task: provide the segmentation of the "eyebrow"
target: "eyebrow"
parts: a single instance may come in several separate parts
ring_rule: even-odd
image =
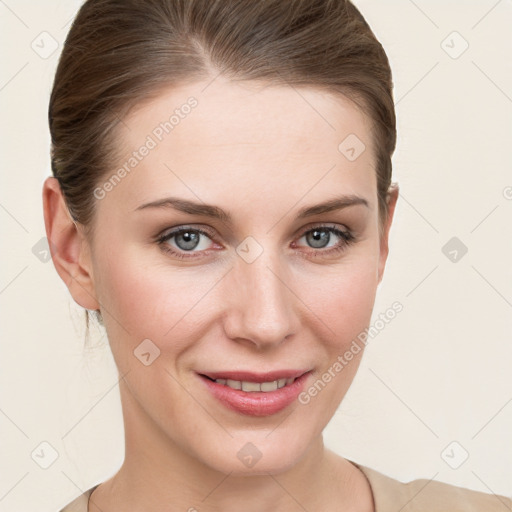
[[[210,217],[217,219],[227,224],[232,223],[232,216],[227,212],[218,206],[195,202],[175,197],[167,197],[162,199],[143,204],[136,208],[135,211],[151,208],[161,209],[171,208],[189,214]],[[365,198],[354,195],[343,195],[318,204],[301,208],[298,212],[297,219],[301,219],[316,215],[338,210],[357,205],[363,205],[370,209],[369,203]]]

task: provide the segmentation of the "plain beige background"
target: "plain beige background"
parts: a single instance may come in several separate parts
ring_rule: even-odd
[[[512,157],[512,2],[491,0],[356,0],[358,6],[388,53],[394,76],[399,139],[394,158],[394,179],[402,187],[391,235],[391,253],[374,309],[375,320],[398,300],[404,309],[371,339],[355,382],[325,432],[326,444],[344,456],[399,479],[432,478],[486,492],[512,495],[512,366]],[[0,280],[1,326],[1,442],[0,511],[55,511],[86,489],[112,475],[122,463],[124,444],[116,371],[105,338],[93,330],[94,350],[84,351],[83,314],[45,256],[41,190],[43,179],[50,174],[47,104],[56,63],[71,20],[80,2],[0,0],[0,30],[3,55],[0,80],[2,183],[0,191],[0,221],[2,236],[2,260]]]

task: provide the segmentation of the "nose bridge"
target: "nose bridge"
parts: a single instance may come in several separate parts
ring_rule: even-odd
[[[234,286],[233,296],[227,316],[228,320],[226,327],[227,334],[233,338],[243,338],[249,340],[258,345],[280,344],[289,335],[293,333],[294,323],[292,298],[293,296],[287,286],[286,271],[279,253],[267,247],[259,249],[260,254],[253,260],[254,252],[257,248],[249,241],[247,246],[242,242],[237,251],[237,257],[233,271],[234,280],[230,284]]]

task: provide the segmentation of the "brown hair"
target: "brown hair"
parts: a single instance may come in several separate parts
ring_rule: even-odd
[[[131,107],[157,94],[162,88],[202,79],[211,80],[220,73],[233,80],[253,80],[279,85],[307,86],[345,95],[371,120],[381,229],[388,213],[387,200],[392,171],[391,157],[396,146],[396,127],[391,69],[384,50],[358,9],[347,0],[87,0],[79,10],[65,42],[56,73],[49,106],[49,122],[52,142],[51,157],[52,173],[58,180],[71,216],[84,227],[88,236],[92,235],[95,206],[93,190],[119,159],[119,148],[115,144],[115,127]]]

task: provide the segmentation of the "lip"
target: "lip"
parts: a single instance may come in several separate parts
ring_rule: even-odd
[[[297,378],[309,371],[306,369],[302,370],[286,369],[281,370],[278,370],[261,373],[257,373],[245,371],[230,371],[208,372],[202,372],[202,374],[214,380],[217,379],[229,379],[239,381],[253,382],[255,383],[270,382],[284,378]]]
[[[248,372],[208,372],[208,374],[197,374],[209,392],[226,407],[233,411],[250,416],[270,416],[283,410],[293,403],[304,388],[305,382],[310,377],[311,371],[284,370],[259,374]],[[233,380],[241,380],[249,382],[268,382],[282,378],[296,378],[296,380],[291,384],[270,392],[247,392],[240,390],[236,390],[208,379],[206,375],[212,378],[229,378]]]

